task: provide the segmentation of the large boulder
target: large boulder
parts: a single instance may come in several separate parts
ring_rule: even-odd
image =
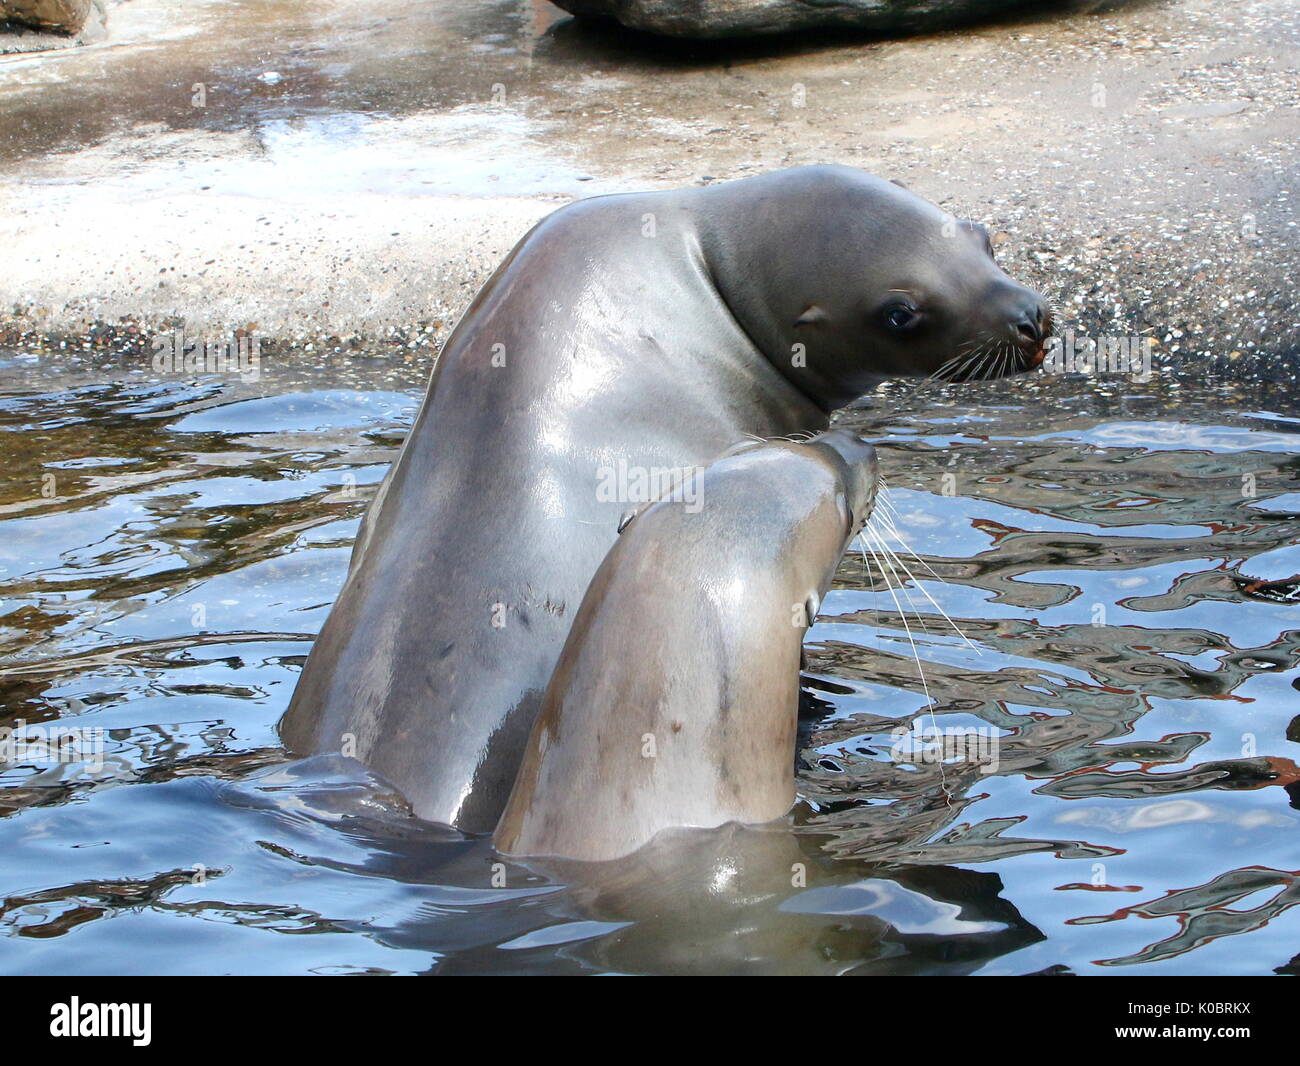
[[[94,5],[92,0],[0,0],[0,21],[10,21],[46,30],[51,30],[76,35],[83,29]]]
[[[31,52],[72,47],[102,41],[106,36],[106,13],[105,0],[0,0],[0,55],[18,52]]]
[[[553,0],[558,6],[578,16],[612,19],[628,27],[668,36],[710,38],[766,34],[823,28],[852,28],[883,33],[913,32],[995,16],[1030,6],[1030,0]]]

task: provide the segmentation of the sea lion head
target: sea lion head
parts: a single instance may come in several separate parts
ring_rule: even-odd
[[[843,487],[843,506],[847,514],[847,533],[846,542],[858,534],[869,519],[875,504],[879,480],[876,450],[872,443],[848,429],[836,428],[824,432],[811,439],[807,446],[821,450],[831,456],[840,473]]]
[[[807,396],[828,411],[850,402],[887,377],[936,377],[951,381],[997,378],[1040,366],[1052,323],[1045,298],[1008,276],[995,261],[989,233],[982,225],[959,219],[901,186],[850,167],[816,166],[785,171],[759,178],[729,225],[748,230],[745,246],[723,247],[725,265],[748,264],[744,288],[727,286],[731,270],[714,268],[719,290],[740,323],[778,369]],[[769,252],[760,259],[757,241]]]
[[[930,218],[932,206],[916,197],[912,222],[913,239],[906,250],[886,240],[884,259],[895,265],[888,273],[873,272],[873,285],[860,301],[846,300],[842,311],[859,314],[874,369],[896,376],[938,377],[949,382],[996,378],[1031,370],[1042,364],[1045,343],[1053,325],[1050,309],[1042,296],[1010,277],[997,265],[989,232],[983,225],[941,214]]]

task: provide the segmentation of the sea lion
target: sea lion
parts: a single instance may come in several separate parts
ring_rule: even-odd
[[[567,205],[542,220],[522,239],[473,301],[437,361],[422,409],[365,520],[344,587],[310,654],[279,730],[291,752],[353,754],[403,791],[421,818],[491,832],[510,792],[527,737],[573,616],[627,506],[650,499],[656,475],[706,464],[737,438],[820,431],[833,411],[893,375],[973,378],[1024,370],[1040,358],[1049,320],[1043,300],[997,268],[983,227],[959,222],[901,186],[848,167],[817,165],[684,190],[597,197]]]
[[[605,861],[632,853],[666,828],[764,823],[785,815],[794,801],[794,764],[803,633],[815,616],[845,548],[868,519],[878,485],[874,447],[847,430],[832,430],[805,444],[777,441],[738,448],[693,477],[689,491],[657,501],[630,521],[592,580],[556,666],[494,841],[503,854]]]

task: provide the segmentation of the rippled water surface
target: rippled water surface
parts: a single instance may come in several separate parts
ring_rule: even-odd
[[[0,723],[30,740],[0,758],[0,966],[6,973],[729,972],[1268,974],[1300,969],[1300,804],[1296,542],[1300,537],[1300,406],[1282,392],[1168,378],[1150,385],[1021,380],[908,395],[892,387],[847,417],[879,442],[890,502],[879,509],[916,554],[887,589],[884,559],[851,554],[809,638],[805,735],[795,827],[682,834],[603,870],[502,864],[486,844],[406,817],[399,797],[341,757],[286,762],[273,728],[342,579],[359,519],[414,413],[427,361],[399,356],[326,360],[264,358],[262,380],[159,379],[142,359],[95,366],[11,353],[0,358]],[[930,730],[982,729],[983,756],[937,760]],[[35,742],[62,728],[81,731],[59,760]]]

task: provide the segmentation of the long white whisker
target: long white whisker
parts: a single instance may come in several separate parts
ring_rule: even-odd
[[[946,580],[933,569],[925,558],[914,551],[907,543],[897,528],[896,521],[902,521],[892,500],[886,493],[878,492],[877,497],[877,503],[883,505],[883,512],[879,514],[881,521],[886,524],[888,530],[907,550],[908,555],[923,565],[933,578],[943,584],[947,584]],[[888,489],[882,476],[880,482],[882,490]],[[872,521],[876,518],[877,512],[873,510]]]
[[[939,614],[968,647],[979,655],[983,654],[982,650],[971,641],[925,588],[898,553],[888,548],[882,536],[876,532],[879,544],[902,569],[915,587],[933,606]],[[902,543],[903,539],[888,517],[882,516],[882,520],[894,537]],[[928,564],[914,553],[909,553],[929,569]],[[936,574],[936,579],[940,580]]]
[[[903,610],[892,586],[886,586],[898,612],[917,665],[922,688],[927,700],[932,703],[917,647],[911,633],[911,628],[907,621],[906,614]],[[882,574],[885,575],[885,569],[876,551],[878,544],[873,537],[869,537],[865,543]]]
[[[891,587],[890,592],[897,608],[916,662],[923,692],[927,701],[933,726],[938,735],[937,717],[934,712],[934,701],[929,692],[919,652],[906,619],[906,615]],[[946,798],[948,794],[946,776],[941,758],[938,764],[940,772],[941,784]],[[879,563],[874,544],[878,544],[873,536],[867,539],[868,548]],[[883,544],[878,545],[883,549]]]
[[[920,629],[929,634],[930,628],[925,617],[917,608],[916,603],[913,599],[908,583],[899,576],[897,564],[901,567],[901,562],[894,551],[877,534],[876,542],[884,557],[885,565],[889,567],[895,581],[895,586],[905,597]]]

